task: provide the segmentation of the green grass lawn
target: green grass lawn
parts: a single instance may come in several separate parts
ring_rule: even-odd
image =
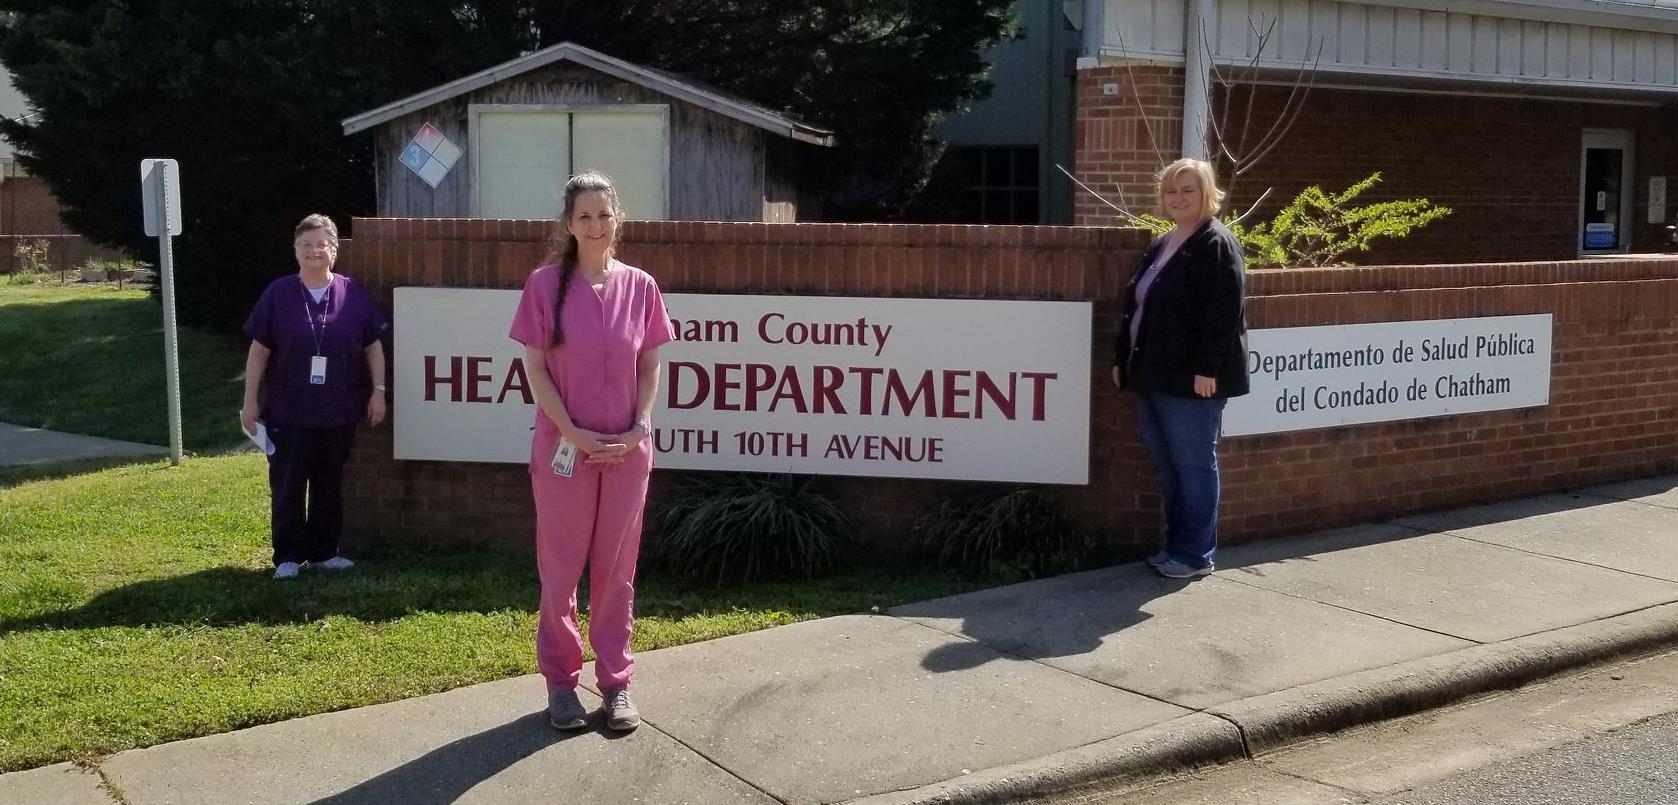
[[[509,552],[475,551],[371,558],[344,574],[308,573],[291,583],[269,579],[266,489],[262,457],[246,454],[190,460],[177,469],[156,461],[101,468],[98,464],[0,475],[0,772],[422,694],[532,672],[537,580],[531,560]],[[647,650],[952,593],[981,586],[937,571],[854,570],[822,581],[693,589],[646,577],[638,584],[636,649]]]
[[[99,285],[0,285],[0,421],[160,445],[168,444],[161,306],[147,298],[146,291]],[[245,339],[179,328],[179,361],[182,395],[182,432],[186,449],[211,453],[241,442],[237,416],[241,400]]]

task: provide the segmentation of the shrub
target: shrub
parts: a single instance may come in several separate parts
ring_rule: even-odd
[[[833,568],[850,538],[853,527],[834,499],[811,489],[809,479],[786,475],[764,475],[745,473],[705,473],[684,478],[654,513],[655,537],[649,552],[654,562],[682,578],[694,581],[711,581],[718,585],[780,577],[812,578]]]
[[[18,272],[34,275],[46,274],[52,271],[50,241],[43,239],[18,240],[14,246],[15,265]]]
[[[947,502],[917,523],[915,541],[920,551],[945,567],[954,567],[976,575],[1013,580],[1053,575],[1079,569],[1090,554],[1090,540],[1076,525],[1068,520],[1055,502],[1032,489],[1020,488],[996,498],[978,497],[961,503]]]
[[[1352,251],[1368,251],[1372,242],[1380,238],[1401,238],[1453,212],[1424,199],[1396,200],[1349,207],[1352,200],[1381,180],[1378,172],[1337,194],[1329,195],[1318,186],[1307,187],[1270,222],[1259,224],[1239,233],[1251,264],[1260,265],[1326,266],[1340,264],[1343,256]]]
[[[1379,171],[1339,193],[1330,196],[1318,186],[1308,187],[1270,221],[1250,226],[1229,223],[1231,231],[1241,241],[1247,266],[1296,266],[1317,267],[1347,264],[1342,258],[1351,251],[1369,251],[1371,243],[1380,238],[1401,238],[1452,213],[1450,208],[1439,206],[1426,199],[1398,200],[1348,207],[1355,198],[1381,180]],[[1158,237],[1171,229],[1172,222],[1154,215],[1138,216],[1142,226]]]

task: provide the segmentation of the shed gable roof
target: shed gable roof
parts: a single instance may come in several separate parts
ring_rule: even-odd
[[[814,127],[767,108],[670,75],[618,59],[570,42],[563,42],[343,120],[344,134],[355,134],[409,113],[533,70],[560,62],[571,62],[704,108],[745,123],[791,139],[822,146],[833,146],[833,132]]]

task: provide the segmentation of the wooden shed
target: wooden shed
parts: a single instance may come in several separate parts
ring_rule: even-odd
[[[559,44],[344,120],[345,135],[374,132],[378,214],[386,217],[553,218],[559,212],[559,191],[568,176],[591,168],[608,173],[619,188],[628,218],[784,222],[818,219],[813,195],[800,186],[801,168],[822,148],[833,146],[832,134],[756,104],[567,42]]]

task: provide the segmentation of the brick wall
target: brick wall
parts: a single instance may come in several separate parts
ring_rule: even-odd
[[[1079,70],[1076,79],[1076,112],[1074,134],[1075,176],[1113,203],[1125,203],[1131,212],[1154,212],[1156,189],[1154,173],[1181,154],[1183,70],[1176,67],[1136,65]],[[1108,226],[1116,224],[1115,212],[1080,188],[1075,195],[1074,222],[1081,226]]]
[[[39,178],[31,176],[15,176],[0,180],[0,235],[65,235],[71,233],[60,217],[60,208],[56,198]]]
[[[1424,197],[1454,209],[1453,214],[1404,240],[1383,242],[1374,252],[1352,258],[1359,263],[1570,259],[1577,254],[1581,139],[1584,128],[1626,129],[1635,132],[1632,251],[1662,251],[1666,224],[1647,224],[1647,176],[1660,175],[1678,182],[1678,136],[1670,109],[1545,100],[1319,89],[1311,91],[1298,120],[1278,148],[1243,177],[1236,188],[1238,209],[1246,209],[1266,186],[1276,191],[1253,220],[1261,220],[1312,183],[1336,191],[1381,170],[1382,182],[1363,196],[1367,201]],[[1261,87],[1253,115],[1255,127],[1277,118],[1288,88]],[[1233,108],[1243,107],[1249,90],[1237,88]],[[1678,205],[1669,192],[1667,224]]]
[[[1659,252],[1665,248],[1665,225],[1674,222],[1678,199],[1670,190],[1666,222],[1647,224],[1648,176],[1665,176],[1678,183],[1678,134],[1669,108],[1554,100],[1316,88],[1305,97],[1298,117],[1278,146],[1235,182],[1230,208],[1245,211],[1267,187],[1274,192],[1250,220],[1265,221],[1308,185],[1336,192],[1380,170],[1383,180],[1360,201],[1425,197],[1454,210],[1452,215],[1400,241],[1379,241],[1374,251],[1348,256],[1359,264],[1572,259],[1577,254],[1581,136],[1585,128],[1631,130],[1634,134],[1633,214],[1630,231],[1632,251]],[[1152,211],[1153,171],[1180,154],[1182,70],[1178,68],[1132,64],[1078,71],[1074,174],[1111,201],[1126,196],[1132,211]],[[1291,87],[1234,88],[1224,129],[1237,152],[1251,153],[1266,131],[1282,116]],[[1074,221],[1081,225],[1112,225],[1115,215],[1087,192],[1077,190]],[[1252,96],[1246,144],[1237,140]],[[1221,91],[1213,99],[1213,110],[1225,109]],[[1220,166],[1220,179],[1229,182],[1228,166]]]
[[[78,271],[81,264],[90,259],[110,260],[123,259],[119,252],[98,245],[72,232],[61,219],[59,203],[39,178],[30,176],[14,176],[0,179],[0,274],[9,273],[25,268],[16,251],[19,244],[45,242],[47,249],[45,264],[50,270],[62,272]]]
[[[1678,259],[1263,271],[1251,273],[1249,315],[1254,328],[1550,312],[1555,315],[1552,403],[1544,408],[1231,439],[1222,447],[1227,492],[1222,524],[1232,542],[1345,524],[1391,515],[1678,469]],[[1119,290],[1144,240],[1134,231],[1098,228],[634,222],[626,226],[622,259],[650,270],[667,291],[1094,300],[1091,485],[1049,488],[1071,513],[1117,551],[1140,551],[1156,529],[1152,473],[1136,434],[1132,404],[1107,381]],[[527,546],[532,532],[528,480],[523,466],[393,461],[390,427],[361,432],[347,483],[350,540],[385,545],[481,542]],[[392,288],[404,285],[518,288],[546,250],[549,222],[361,219],[340,263],[388,305]],[[1001,486],[953,482],[825,478],[818,485],[835,493],[860,520],[867,539],[888,551],[901,543],[914,520],[946,499]],[[655,497],[674,473],[655,472]]]

